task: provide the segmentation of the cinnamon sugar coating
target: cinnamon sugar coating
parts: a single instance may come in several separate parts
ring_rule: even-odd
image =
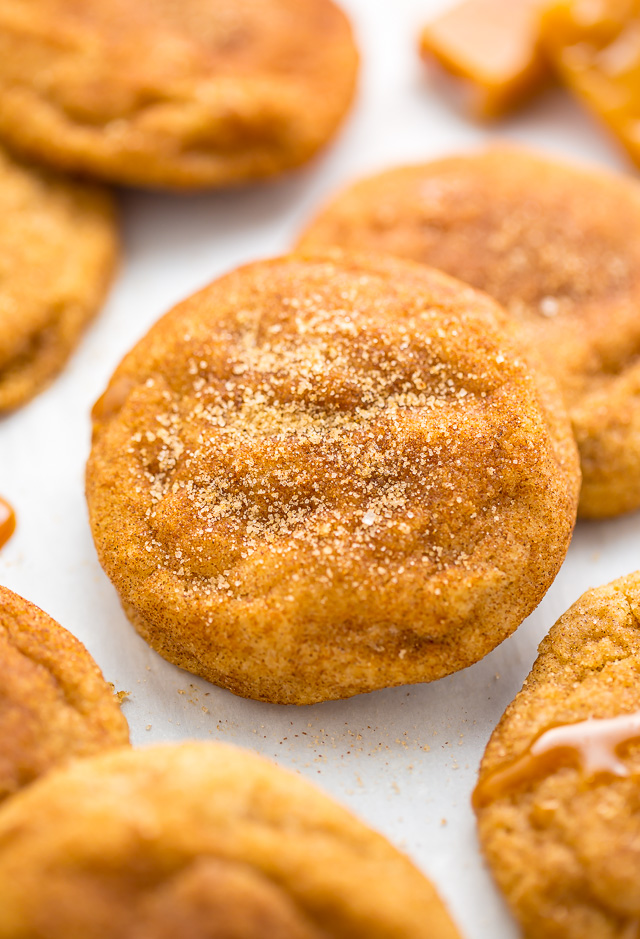
[[[188,939],[460,939],[434,888],[404,855],[309,783],[248,752],[219,743],[193,743],[120,751],[74,764],[66,771],[55,773],[14,800],[0,815],[0,939],[112,939]]]
[[[46,386],[62,367],[73,350],[83,329],[99,310],[114,270],[117,254],[117,239],[113,204],[105,191],[23,163],[0,149],[0,413],[21,405]]]
[[[584,517],[607,517],[640,508],[640,291],[640,188],[635,181],[608,173],[565,165],[516,148],[496,147],[482,153],[442,159],[428,164],[394,169],[355,184],[328,206],[301,238],[302,249],[313,250],[334,244],[349,249],[386,251],[437,267],[491,294],[522,324],[528,345],[536,349],[556,379],[564,395],[580,450],[583,479],[579,512]]]
[[[640,775],[640,744],[630,731],[630,744],[617,747],[616,761],[624,764],[614,773],[588,774],[583,766],[562,762],[554,769],[506,792],[478,810],[479,837],[491,869],[527,939],[629,939],[637,935],[640,918],[640,809],[638,782]],[[525,753],[537,734],[555,724],[573,724],[593,718],[607,719],[640,711],[640,574],[636,573],[585,593],[557,622],[540,646],[538,658],[520,693],[509,706],[491,738],[480,768],[480,781]]]
[[[281,703],[311,703],[394,685],[435,679],[475,662],[511,633],[540,601],[563,560],[574,524],[579,478],[575,446],[554,386],[540,375],[534,379],[514,345],[509,322],[495,302],[440,273],[389,257],[336,255],[292,256],[242,267],[182,303],[163,318],[122,362],[94,410],[94,442],[86,476],[90,518],[99,558],[137,629],[163,657],[241,695]]]
[[[37,607],[5,588],[0,588],[0,804],[36,779],[76,757],[86,756],[128,743],[128,727],[112,689],[104,680],[98,667],[82,644]]]
[[[55,167],[91,175],[120,183],[159,187],[190,188],[227,185],[271,176],[309,160],[333,135],[350,104],[354,91],[358,59],[347,17],[329,0],[89,0],[4,0],[0,7],[0,137],[15,150]]]

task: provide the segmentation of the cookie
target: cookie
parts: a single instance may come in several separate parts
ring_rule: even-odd
[[[117,253],[117,238],[113,203],[106,192],[35,168],[19,161],[0,149],[0,413],[21,405],[45,387],[61,369],[76,345],[83,329],[99,310],[114,270]]]
[[[358,57],[347,18],[330,0],[205,0],[49,0],[4,0],[0,13],[0,137],[18,151],[58,168],[86,173],[114,182],[144,186],[183,188],[222,186],[271,176],[306,162],[335,132],[353,98]]]
[[[491,299],[435,271],[388,257],[339,255],[290,257],[249,265],[217,281],[167,313],[123,361],[94,410],[94,441],[86,477],[90,520],[99,557],[138,632],[166,659],[241,695],[279,703],[311,703],[394,685],[432,680],[476,662],[517,627],[539,602],[564,559],[574,523],[579,477],[575,446],[554,385],[530,373],[513,343],[508,319]]]
[[[128,728],[112,689],[104,680],[96,664],[82,644],[40,609],[7,589],[0,586],[0,742],[0,804],[36,779],[73,758],[90,755],[128,742]]]
[[[385,251],[435,266],[493,295],[522,324],[528,346],[537,349],[563,391],[581,454],[583,481],[579,512],[584,517],[610,517],[640,507],[640,320],[636,313],[640,300],[640,189],[634,180],[558,163],[524,150],[498,147],[472,155],[447,158],[423,165],[399,168],[359,182],[336,199],[317,219],[302,238],[301,248],[311,250],[334,244],[350,249]]]
[[[482,846],[493,873],[527,939],[629,939],[637,935],[640,918],[640,809],[638,782],[640,770],[640,573],[636,573],[586,593],[560,618],[541,645],[538,658],[524,686],[502,718],[487,747],[474,797]]]
[[[404,855],[305,780],[243,750],[218,743],[192,742],[134,750],[124,749],[83,761],[52,775],[11,802],[0,815],[0,938],[87,939],[169,939],[178,935],[202,939],[391,939],[458,939],[459,934],[431,884]]]

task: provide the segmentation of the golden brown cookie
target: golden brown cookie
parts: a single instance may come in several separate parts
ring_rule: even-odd
[[[112,689],[104,680],[98,667],[82,644],[40,609],[7,589],[0,586],[0,803],[37,778],[73,758],[90,755],[128,742],[128,727]]]
[[[640,922],[640,666],[640,574],[636,573],[584,594],[557,622],[541,645],[534,668],[492,736],[483,759],[475,799],[481,843],[495,877],[528,939],[635,939]]]
[[[497,147],[481,153],[444,159],[419,166],[398,168],[360,182],[339,196],[316,220],[300,241],[304,251],[336,244],[348,249],[385,251],[435,266],[493,295],[521,322],[529,345],[538,350],[564,393],[581,455],[583,482],[579,512],[586,517],[605,517],[640,508],[640,274],[640,188],[634,180],[558,163],[521,149]]]
[[[0,148],[0,413],[23,403],[43,388],[63,366],[76,344],[82,330],[99,309],[114,270],[117,253],[117,238],[113,205],[106,192],[35,168],[16,160]]]
[[[433,887],[403,854],[306,781],[250,753],[221,744],[195,742],[133,751],[128,749],[77,762],[67,770],[53,774],[12,801],[0,815],[0,938],[8,939],[149,939],[316,939],[458,939],[459,935]]]
[[[350,104],[355,86],[357,55],[347,17],[328,0],[138,0],[4,0],[0,7],[0,137],[17,150],[54,166],[132,185],[188,188],[225,185],[271,176],[305,162],[332,136]]]
[[[554,386],[544,378],[533,379],[513,344],[508,320],[493,300],[435,271],[389,257],[289,257],[243,267],[191,297],[166,315],[122,362],[94,410],[94,442],[86,476],[90,518],[99,557],[136,628],[163,657],[241,695],[281,703],[310,703],[404,683],[432,680],[476,662],[516,628],[542,598],[564,558],[574,522],[579,478],[575,446]]]

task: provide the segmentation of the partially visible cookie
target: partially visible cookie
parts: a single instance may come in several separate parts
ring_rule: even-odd
[[[559,619],[539,648],[540,654],[524,686],[505,713],[492,736],[482,762],[475,801],[482,847],[493,873],[528,939],[632,939],[638,935],[640,908],[640,573],[636,573],[586,593]]]
[[[188,743],[137,750],[121,750],[81,762],[54,774],[13,800],[0,814],[0,939],[112,939],[305,939],[459,939],[459,935],[434,888],[404,855],[309,783],[248,752],[221,744]]]
[[[431,265],[491,294],[522,324],[528,345],[537,349],[563,391],[581,454],[583,482],[579,512],[584,517],[608,517],[640,508],[640,286],[640,187],[636,180],[557,162],[517,148],[495,147],[487,151],[392,170],[356,183],[326,208],[301,238],[300,248],[311,251],[335,244],[347,249],[385,251]]]
[[[61,169],[86,173],[115,182],[147,186],[187,188],[226,185],[268,177],[306,162],[334,134],[353,98],[358,60],[348,19],[331,0],[135,0],[4,0],[0,8],[0,137],[20,152]]]
[[[59,372],[77,343],[80,333],[102,304],[114,270],[118,250],[113,203],[105,191],[25,164],[0,149],[0,412],[10,410],[25,402],[38,392]]]
[[[104,680],[96,664],[82,644],[41,610],[4,587],[0,587],[0,803],[36,779],[75,757],[87,756],[128,742],[128,727],[112,689]]]
[[[97,553],[135,627],[163,657],[237,693],[271,702],[306,704],[405,683],[433,680],[474,663],[510,634],[539,603],[564,559],[573,528],[579,483],[576,449],[557,390],[549,379],[528,369],[504,312],[490,298],[436,271],[388,256],[332,255],[284,257],[240,268],[174,307],[126,356],[94,410],[94,442],[87,470],[87,497]]]

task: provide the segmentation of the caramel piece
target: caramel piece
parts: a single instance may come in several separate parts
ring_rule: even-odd
[[[565,83],[598,117],[604,121],[628,152],[635,163],[640,165],[640,0],[592,0],[588,5],[578,0],[562,0],[551,5],[543,14],[541,22],[542,41],[550,59]]]
[[[628,769],[617,755],[620,748],[640,739],[640,711],[607,719],[591,719],[573,724],[563,725],[550,728],[538,736],[525,753],[486,776],[475,788],[472,798],[474,808],[480,808],[522,786],[526,785],[564,765],[578,765],[587,778],[602,774],[623,777],[630,775]]]
[[[14,533],[16,525],[16,519],[14,510],[6,500],[0,497],[0,548],[2,548]]]
[[[548,69],[539,44],[538,12],[541,0],[466,0],[432,21],[424,30],[421,37],[421,53],[425,60],[436,63],[447,73],[462,80],[461,90],[464,95],[466,108],[477,117],[491,119],[518,107],[524,99],[539,89],[547,77]]]

